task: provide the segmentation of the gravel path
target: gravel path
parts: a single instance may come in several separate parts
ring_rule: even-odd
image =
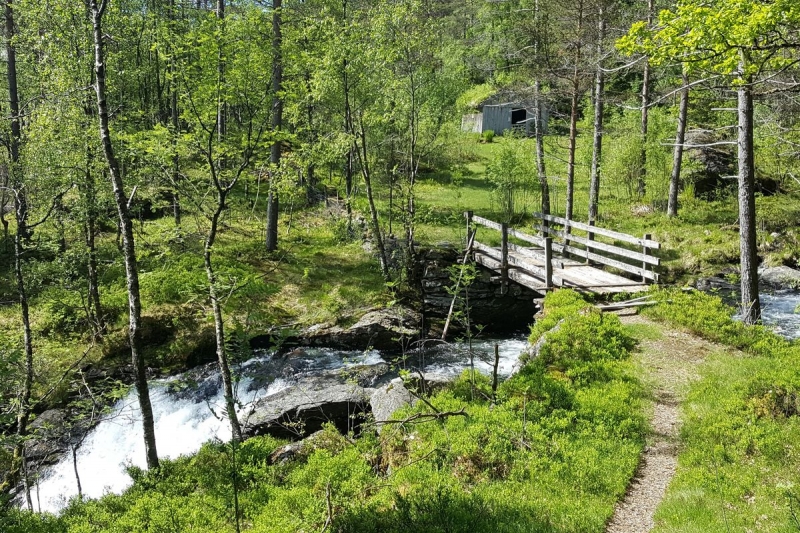
[[[689,334],[669,329],[638,315],[619,315],[624,324],[650,326],[656,338],[640,340],[638,357],[653,388],[654,394],[654,404],[651,422],[652,432],[648,438],[637,472],[628,488],[626,496],[617,506],[607,528],[607,533],[642,533],[650,531],[655,525],[654,514],[676,470],[680,428],[680,403],[690,382],[697,377],[696,368],[705,358],[707,354],[719,351],[720,347]]]

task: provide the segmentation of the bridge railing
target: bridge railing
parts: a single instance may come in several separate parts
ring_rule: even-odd
[[[648,234],[640,238],[627,234],[550,215],[534,213],[534,217],[539,223],[533,225],[543,236],[531,235],[508,226],[476,215],[469,210],[465,215],[467,226],[467,240],[472,249],[491,258],[500,264],[500,272],[504,282],[515,275],[515,269],[544,280],[544,290],[563,285],[563,279],[552,272],[554,268],[565,269],[577,263],[563,259],[567,257],[584,259],[585,263],[606,265],[639,277],[642,283],[657,282],[659,277],[654,268],[660,265],[660,259],[651,254],[662,246]],[[479,242],[474,238],[475,224],[499,231],[501,235],[501,243],[498,249]],[[597,236],[636,246],[640,251],[596,240]],[[543,263],[541,268],[518,260],[508,252]],[[520,246],[509,241],[509,236],[537,247],[535,248]],[[576,231],[583,232],[586,236],[576,235]],[[564,257],[554,257],[554,251]]]
[[[499,262],[502,280],[505,285],[509,278],[515,277],[511,269],[516,269],[544,280],[545,284],[544,289],[549,289],[557,285],[563,285],[562,277],[553,275],[553,266],[564,267],[563,262],[553,258],[553,239],[549,237],[540,237],[528,234],[510,227],[505,223],[498,223],[474,214],[470,211],[464,213],[467,223],[467,240],[473,250],[477,251]],[[501,232],[501,244],[499,250],[478,241],[474,238],[475,229],[472,224],[477,224]],[[509,250],[523,256],[543,262],[543,267],[539,267],[518,261],[514,256],[509,255]],[[509,241],[509,237],[513,237],[524,242],[538,246],[539,249],[524,248]]]
[[[651,233],[640,238],[624,233],[595,226],[593,222],[588,224],[562,218],[557,216],[534,213],[534,218],[540,220],[541,224],[535,224],[534,228],[544,234],[560,238],[561,242],[555,246],[559,253],[565,253],[584,258],[587,263],[599,263],[640,277],[643,283],[650,281],[658,282],[658,275],[654,269],[660,265],[660,259],[652,255],[652,251],[662,248],[660,243],[652,239]],[[641,252],[596,240],[597,235],[639,247]],[[585,237],[574,235],[574,230],[585,232]],[[562,229],[553,228],[552,224],[560,225]],[[581,244],[583,248],[575,247],[573,243]],[[631,260],[637,263],[632,265]]]

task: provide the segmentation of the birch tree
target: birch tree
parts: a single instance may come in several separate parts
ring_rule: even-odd
[[[684,63],[688,70],[719,75],[737,95],[738,202],[739,208],[741,296],[742,317],[746,323],[759,322],[761,312],[758,288],[755,197],[755,156],[753,136],[754,124],[753,99],[759,88],[771,82],[775,74],[794,67],[800,62],[797,53],[800,48],[800,6],[794,0],[778,0],[768,3],[752,0],[713,0],[709,1],[683,0],[674,9],[660,12],[658,29],[650,31],[644,22],[635,23],[628,34],[619,44],[621,50],[646,54],[654,64],[672,62]]]

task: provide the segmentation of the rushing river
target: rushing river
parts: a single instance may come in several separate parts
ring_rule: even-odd
[[[211,365],[173,377],[150,381],[150,388],[159,458],[175,458],[198,451],[202,444],[214,439],[227,441],[231,434],[223,412],[224,402],[219,375]],[[131,485],[132,481],[126,470],[127,466],[145,467],[145,452],[136,392],[132,389],[88,435],[77,453],[77,467],[84,497],[97,498],[108,492],[119,493]],[[303,387],[304,383],[321,373],[350,368],[387,368],[387,362],[379,351],[352,352],[315,348],[296,349],[292,357],[274,357],[268,353],[260,353],[239,367],[238,397],[241,403],[240,416],[245,417],[254,400],[267,397],[290,387]],[[74,465],[71,455],[67,454],[60,462],[44,471],[32,494],[35,507],[47,512],[59,512],[78,492]],[[397,364],[420,367],[427,373],[457,375],[470,365],[464,345],[450,345],[430,349]],[[522,338],[473,343],[475,369],[491,374],[494,361],[494,344],[498,342],[500,359],[498,375],[508,376],[526,344]]]
[[[154,380],[150,383],[158,452],[161,458],[174,458],[198,451],[203,443],[215,439],[225,441],[230,438],[230,429],[223,415],[223,402],[220,377],[212,365],[169,378]],[[77,468],[85,497],[96,498],[108,492],[120,493],[133,483],[126,471],[127,466],[145,467],[145,453],[136,395],[133,388],[89,434],[79,449],[77,456]],[[388,362],[379,351],[352,352],[315,348],[297,349],[293,357],[274,357],[269,353],[260,353],[239,367],[238,395],[241,405],[239,416],[245,417],[254,401],[272,395],[290,387],[303,387],[304,383],[321,373],[342,369],[386,366]],[[78,494],[73,458],[68,454],[60,462],[44,471],[33,492],[34,505],[43,511],[56,512],[62,509],[68,500]],[[800,302],[800,292],[780,291],[762,295],[763,321],[779,334],[794,339],[800,338],[800,314],[795,312]],[[396,364],[422,368],[424,372],[454,376],[469,368],[469,359],[465,345],[445,345],[428,349]],[[525,339],[477,341],[473,346],[475,369],[490,375],[494,362],[494,344],[499,344],[499,375],[508,376],[526,345]]]
[[[794,291],[777,291],[770,294],[767,293],[761,294],[762,316],[762,320],[765,325],[772,327],[774,331],[778,334],[791,339],[800,339],[800,292]]]

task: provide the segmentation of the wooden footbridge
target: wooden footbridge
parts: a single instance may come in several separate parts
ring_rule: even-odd
[[[648,283],[658,282],[658,275],[654,270],[660,263],[659,258],[652,255],[652,251],[660,248],[660,244],[646,234],[642,238],[554,216],[535,213],[534,229],[541,235],[531,235],[498,223],[467,212],[467,253],[472,253],[477,263],[499,274],[506,285],[510,280],[540,293],[559,287],[572,288],[581,292],[600,294],[631,293],[646,290]],[[478,226],[500,232],[500,247],[494,247],[477,241]],[[603,267],[609,267],[618,273],[607,272]]]

